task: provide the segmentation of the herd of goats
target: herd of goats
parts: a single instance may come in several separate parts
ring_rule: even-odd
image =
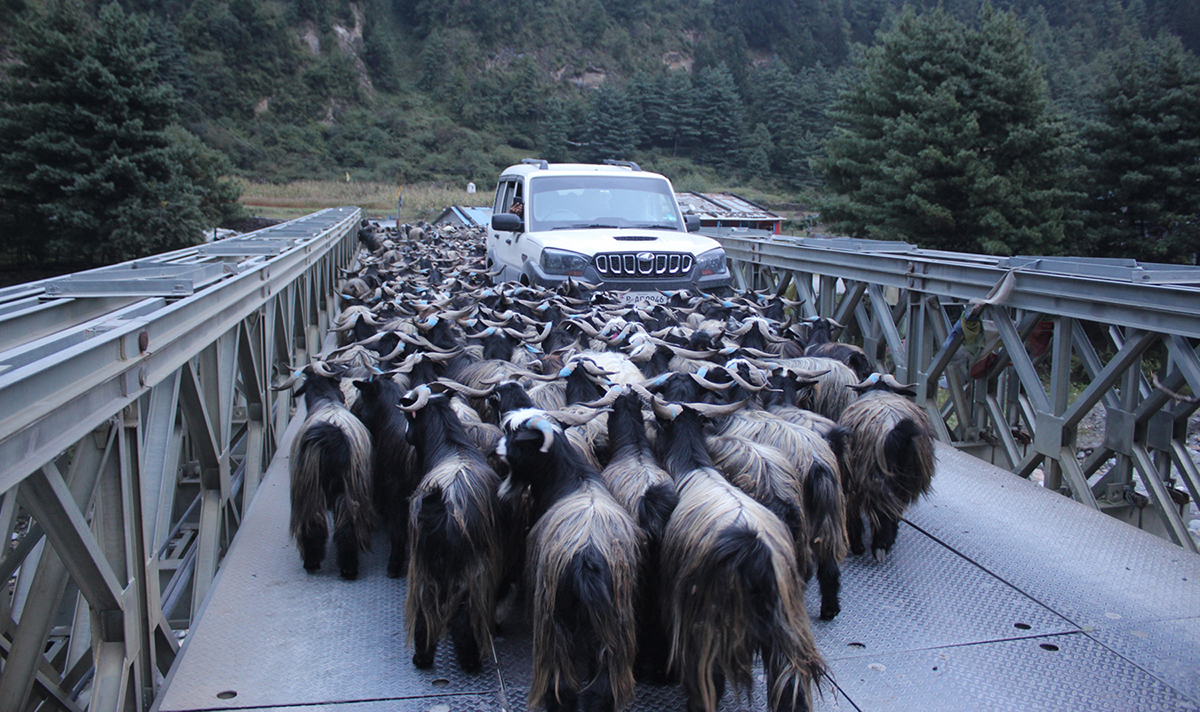
[[[496,630],[501,600],[523,602],[531,622],[533,673],[528,708],[620,710],[632,702],[636,681],[683,684],[689,712],[714,711],[728,682],[741,691],[752,689],[755,660],[761,660],[771,710],[810,710],[813,688],[830,674],[814,641],[805,604],[806,581],[816,576],[822,620],[839,615],[840,564],[848,552],[862,555],[868,525],[872,555],[882,563],[894,545],[902,511],[930,488],[935,458],[930,423],[893,376],[874,373],[861,349],[831,339],[835,321],[801,318],[799,304],[769,293],[729,290],[723,295],[673,291],[665,304],[623,303],[621,294],[570,281],[554,290],[493,281],[477,230],[425,227],[386,229],[363,222],[356,264],[345,274],[337,323],[338,347],[276,385],[303,394],[307,417],[291,449],[291,528],[307,571],[317,570],[324,559],[330,519],[340,576],[353,580],[377,522],[386,528],[390,546],[387,575],[407,577],[406,623],[415,666],[432,667],[439,642],[447,636],[462,669],[476,672]]]

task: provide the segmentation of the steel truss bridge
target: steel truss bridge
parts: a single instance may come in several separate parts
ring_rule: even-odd
[[[390,709],[522,709],[529,680],[528,629],[519,619],[499,638],[482,674],[463,675],[440,653],[434,672],[414,670],[402,634],[403,582],[384,578],[380,538],[357,583],[304,574],[287,533],[287,443],[304,409],[268,386],[274,374],[319,352],[336,302],[337,270],[354,262],[359,210],[341,207],[233,239],[99,270],[0,290],[0,527],[10,543],[0,561],[6,593],[0,600],[0,712],[38,710],[114,712],[303,708],[350,712]],[[835,676],[816,703],[819,709],[1200,709],[1200,558],[1187,528],[1187,498],[1200,499],[1200,477],[1187,449],[1187,423],[1200,392],[1200,278],[1195,271],[1104,261],[986,257],[925,251],[894,243],[792,238],[736,232],[720,235],[741,286],[801,296],[805,314],[831,316],[881,365],[917,387],[939,430],[937,491],[906,516],[894,556],[884,565],[851,559],[843,576],[843,614],[813,628]],[[1095,450],[1080,460],[1075,448],[1079,426],[1098,403],[1106,412]],[[640,687],[637,709],[683,708],[678,690]],[[763,708],[761,690],[748,700],[726,699],[723,709]],[[955,327],[964,313],[980,331]],[[1038,469],[1046,487],[1025,481]],[[1117,520],[1140,522],[1153,536]]]

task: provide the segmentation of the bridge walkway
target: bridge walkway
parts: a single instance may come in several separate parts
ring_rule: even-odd
[[[909,511],[892,555],[884,564],[852,556],[843,570],[843,612],[832,622],[817,621],[818,595],[814,585],[807,594],[816,639],[833,672],[832,682],[816,700],[817,710],[1200,710],[1200,557],[940,443],[934,494]],[[273,463],[156,704],[155,711],[244,710],[368,712],[387,710],[524,710],[530,677],[529,626],[519,621],[506,626],[481,674],[462,674],[444,645],[432,671],[415,670],[403,630],[404,581],[385,578],[386,542],[378,535],[357,582],[343,582],[328,564],[316,575],[305,574],[288,532],[287,446]],[[634,710],[685,709],[683,695],[678,688],[640,685]],[[761,678],[749,701],[727,695],[721,710],[765,709]]]

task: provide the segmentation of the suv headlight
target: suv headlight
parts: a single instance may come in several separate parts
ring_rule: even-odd
[[[726,256],[722,248],[718,248],[704,253],[697,258],[696,263],[700,276],[708,276],[716,274],[724,274],[727,270]]]
[[[590,261],[588,256],[572,252],[550,248],[546,248],[542,252],[540,259],[540,265],[543,271],[549,274],[571,276],[577,277],[582,276]]]

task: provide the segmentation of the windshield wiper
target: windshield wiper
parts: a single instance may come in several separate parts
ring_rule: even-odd
[[[575,229],[611,228],[616,228],[621,227],[616,225],[601,223],[596,223],[594,224],[577,224],[561,226],[550,229],[552,230]]]
[[[678,226],[673,224],[667,224],[647,223],[645,224],[637,224],[632,227],[640,229],[664,229],[678,231]]]

